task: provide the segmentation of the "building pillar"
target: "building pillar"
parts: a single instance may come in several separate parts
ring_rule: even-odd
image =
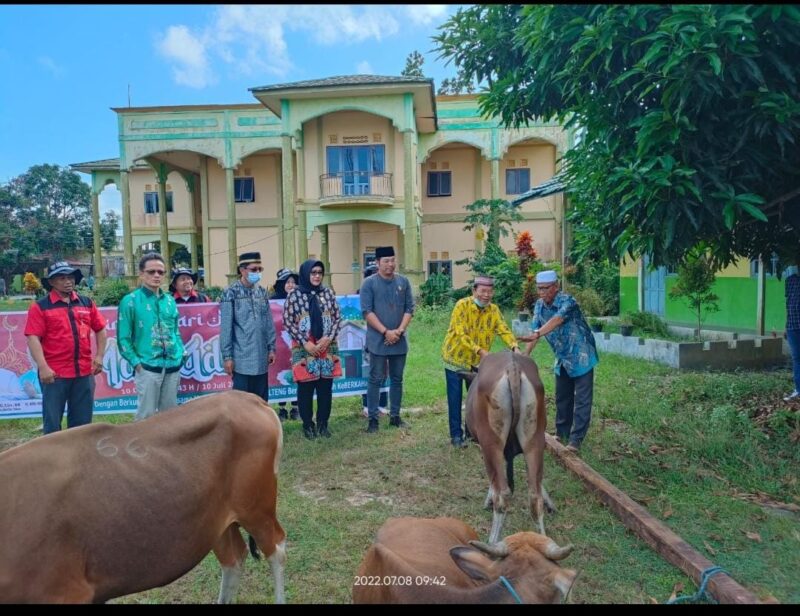
[[[294,209],[295,231],[295,242],[298,264],[308,259],[308,247],[306,233],[306,228],[305,211],[298,208],[298,204],[305,201],[306,192],[305,181],[305,164],[303,144],[304,140],[302,130],[295,145],[297,174],[297,197]]]
[[[416,160],[416,150],[414,142],[414,132],[409,129],[403,132],[404,160],[404,193],[405,227],[403,235],[402,273],[407,276],[410,282],[417,288],[424,282],[423,277],[421,253],[421,242],[419,226],[419,217],[415,207],[415,174],[417,169]]]
[[[331,286],[331,282],[332,278],[330,269],[329,256],[329,234],[328,225],[321,225],[319,228],[320,234],[321,252],[319,260],[323,263],[325,270],[324,282],[325,286]]]
[[[209,221],[208,177],[208,157],[203,157],[200,166],[200,203],[202,232],[203,258],[205,273],[204,280],[207,287],[211,279],[211,259]]]
[[[500,193],[500,160],[496,158],[491,159],[491,198],[492,200],[501,198]]]
[[[132,243],[132,225],[130,201],[130,193],[128,171],[124,169],[120,171],[120,184],[119,188],[121,195],[124,257],[125,267],[125,272],[128,277],[134,277],[136,270],[134,266],[134,261]]]
[[[281,158],[282,174],[282,215],[281,228],[282,249],[281,260],[284,264],[296,262],[297,257],[294,238],[296,213],[294,199],[294,182],[292,148],[292,138],[288,135],[282,135],[282,154]]]
[[[93,243],[93,251],[94,273],[95,278],[99,280],[105,277],[102,260],[102,251],[101,232],[99,208],[99,193],[92,189],[91,197],[92,213]]]
[[[228,242],[229,272],[226,274],[235,278],[238,277],[237,232],[237,228],[235,202],[234,187],[234,169],[229,167],[225,167],[226,191],[228,230]]]
[[[358,267],[353,270],[353,280],[354,290],[360,289],[362,278],[363,280],[363,268],[361,250],[360,225],[358,221],[354,221],[351,223],[352,235],[352,260]]]
[[[166,184],[168,176],[168,171],[163,163],[158,165],[156,172],[158,187],[159,220],[160,226],[160,251],[163,258],[169,274],[172,269],[172,265],[170,256],[169,239],[167,209]]]

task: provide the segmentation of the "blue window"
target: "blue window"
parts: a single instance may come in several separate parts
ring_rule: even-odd
[[[234,192],[235,202],[240,203],[250,203],[254,202],[254,177],[239,177],[234,179]]]
[[[451,188],[451,171],[428,171],[428,178],[427,197],[436,197],[451,196],[452,193]]]
[[[144,209],[146,214],[154,214],[159,212],[158,192],[144,192]],[[167,208],[167,212],[173,212],[173,193],[171,192],[166,192]]]
[[[506,194],[521,194],[530,190],[530,169],[524,168],[517,169],[506,169]]]
[[[376,174],[383,174],[385,169],[385,145],[366,145],[364,146],[328,146],[326,151],[327,157],[327,168],[328,174],[342,176],[343,195],[370,195],[370,177]]]

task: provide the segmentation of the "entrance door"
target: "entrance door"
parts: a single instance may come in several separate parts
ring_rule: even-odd
[[[644,310],[658,315],[663,318],[665,314],[666,267],[651,268],[649,257],[644,256]]]

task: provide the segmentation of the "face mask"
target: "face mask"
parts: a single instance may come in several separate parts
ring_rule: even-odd
[[[260,272],[248,272],[247,278],[249,283],[254,285],[258,283],[261,279],[261,275],[262,276]]]
[[[486,307],[487,304],[488,306],[488,302],[485,303],[480,300],[476,298],[473,298],[473,300],[478,307],[482,308]]]

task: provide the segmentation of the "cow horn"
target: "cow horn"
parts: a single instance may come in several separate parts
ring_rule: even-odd
[[[509,552],[509,549],[505,541],[501,541],[493,544],[489,544],[475,540],[470,540],[469,544],[490,556],[497,558],[502,558],[507,556]]]
[[[565,558],[573,551],[574,547],[571,543],[563,547],[559,547],[552,539],[549,539],[544,552],[546,557],[555,561],[561,560]]]

